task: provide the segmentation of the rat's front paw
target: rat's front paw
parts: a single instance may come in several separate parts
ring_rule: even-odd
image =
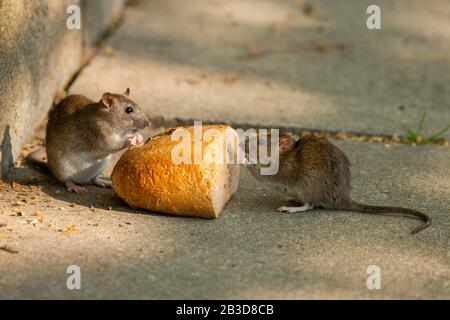
[[[127,143],[128,147],[136,146],[142,143],[143,141],[144,140],[142,135],[141,134],[137,134],[137,135],[127,140]]]
[[[86,189],[82,187],[77,185],[70,181],[65,182],[65,184],[68,191],[71,192],[78,194],[82,194],[87,192],[87,190]]]

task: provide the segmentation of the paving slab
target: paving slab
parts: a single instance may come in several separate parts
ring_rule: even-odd
[[[422,111],[428,112],[424,130],[427,135],[442,129],[450,123],[450,3],[445,0],[428,1],[414,0],[386,1],[359,0],[337,1],[317,0],[306,6],[305,1],[269,0],[192,1],[169,0],[165,1],[133,1],[126,13],[124,23],[106,43],[102,51],[80,75],[69,91],[97,98],[105,91],[121,92],[131,86],[132,96],[151,114],[170,118],[214,120],[242,124],[307,128],[335,131],[348,131],[379,134],[405,134],[404,125],[417,125]],[[367,9],[372,3],[381,7],[382,30],[368,30],[366,26]]]
[[[414,147],[407,145],[335,141],[351,158],[353,173],[353,198],[365,203],[408,206],[428,213],[433,219],[433,225],[415,236],[408,233],[421,222],[411,219],[323,210],[296,214],[278,214],[274,209],[285,203],[282,197],[265,188],[243,170],[238,192],[216,220],[177,217],[130,209],[110,190],[93,187],[84,195],[69,194],[51,178],[37,170],[21,166],[14,169],[14,189],[4,183],[0,187],[0,247],[7,246],[17,254],[0,250],[0,298],[42,298],[207,299],[389,299],[450,299],[450,201],[450,168],[448,164],[450,148],[441,146]],[[371,264],[381,267],[381,290],[369,290],[366,285],[367,269]],[[66,270],[70,264],[81,267],[81,290],[68,290]]]

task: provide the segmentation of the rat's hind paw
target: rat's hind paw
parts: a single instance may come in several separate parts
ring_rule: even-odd
[[[103,188],[112,188],[112,182],[107,180],[102,179],[98,177],[96,177],[90,181],[96,186]]]
[[[68,181],[70,182],[66,182],[65,185],[68,191],[71,192],[78,194],[81,194],[87,192],[87,191],[88,190],[83,187],[77,185],[72,182]]]
[[[278,208],[277,211],[280,212],[288,213],[303,212],[313,209],[313,208],[314,207],[309,204],[304,204],[303,206],[297,207],[289,207],[283,206]]]

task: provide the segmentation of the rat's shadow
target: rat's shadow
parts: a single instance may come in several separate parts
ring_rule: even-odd
[[[75,204],[90,209],[97,209],[110,210],[134,214],[140,214],[160,216],[164,214],[140,209],[134,209],[129,206],[115,193],[113,189],[107,188],[103,188],[92,185],[86,185],[87,192],[83,194],[77,194],[70,192],[57,180],[45,171],[29,166],[24,165],[11,169],[11,179],[14,183],[25,186],[34,186],[40,188],[40,190],[51,198],[71,204]]]
[[[12,181],[18,184],[26,186],[35,186],[51,198],[71,204],[73,204],[84,207],[88,209],[94,209],[112,210],[116,212],[155,216],[178,217],[175,215],[168,215],[163,213],[155,212],[143,209],[136,209],[131,207],[117,195],[113,189],[99,187],[92,185],[86,185],[87,192],[82,194],[77,194],[67,191],[64,185],[59,182],[47,172],[29,165],[25,160],[20,167],[16,167],[11,170]],[[273,212],[277,206],[285,205],[289,204],[280,197],[267,195],[266,202],[256,201],[259,210],[266,212]],[[241,186],[240,184],[238,191],[233,197],[230,202],[234,202],[233,199],[247,203],[243,198],[257,196],[258,192],[252,192],[249,194],[245,189],[254,189],[253,186]],[[109,180],[111,168],[101,176]],[[251,201],[247,205],[251,207],[252,199],[246,199]],[[232,204],[228,207],[234,208]],[[245,205],[240,208],[245,209]]]
[[[0,178],[8,181],[11,179],[10,175],[10,171],[14,164],[14,158],[12,152],[12,148],[10,130],[10,126],[8,123],[5,127],[1,140],[0,151],[1,158],[0,159]]]

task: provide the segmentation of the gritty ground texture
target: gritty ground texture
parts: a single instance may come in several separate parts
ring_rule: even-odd
[[[387,148],[381,144],[337,142],[352,160],[354,173],[354,198],[371,204],[402,205],[426,211],[435,220],[431,227],[414,236],[408,233],[421,222],[413,219],[377,216],[341,212],[321,211],[293,214],[279,214],[274,209],[287,203],[278,195],[264,188],[244,170],[238,192],[216,221],[177,217],[130,209],[110,190],[88,187],[89,193],[81,196],[68,193],[50,177],[26,166],[14,169],[14,188],[4,184],[1,188],[0,244],[18,253],[0,251],[0,298],[226,298],[273,298],[277,299],[294,298],[450,298],[449,211],[450,185],[448,181],[450,149],[439,146],[414,147],[397,144]],[[82,291],[71,291],[66,288],[66,268],[73,264],[80,266],[82,273]],[[382,290],[368,290],[366,286],[368,265],[378,265],[382,271]]]
[[[315,1],[311,14],[305,14],[304,1],[254,0],[210,1],[196,0],[190,1],[171,0],[167,1],[139,1],[127,11],[123,26],[108,41],[104,51],[81,75],[70,90],[74,93],[81,93],[97,99],[106,90],[121,92],[130,85],[132,95],[149,112],[162,116],[247,123],[255,125],[289,126],[331,130],[392,134],[404,134],[403,125],[416,125],[422,111],[427,111],[427,119],[424,131],[429,135],[450,124],[450,60],[450,2],[445,0],[429,2],[420,0],[384,1],[353,0],[339,1]],[[379,4],[382,10],[382,30],[374,31],[366,29],[366,10],[369,4]]]
[[[27,298],[248,299],[268,298],[275,299],[409,299],[450,298],[450,148],[438,145],[419,146],[348,141],[333,141],[347,153],[352,163],[354,199],[369,204],[404,206],[421,210],[433,217],[433,225],[415,236],[408,233],[421,222],[412,219],[323,210],[293,214],[279,214],[276,207],[289,204],[279,195],[265,188],[242,170],[239,189],[217,220],[211,220],[177,217],[131,209],[110,190],[92,187],[83,195],[70,194],[50,176],[19,163],[12,173],[15,183],[0,186],[0,298]],[[421,109],[429,112],[425,130],[434,131],[449,123],[449,5],[445,0],[429,3],[418,1],[378,2],[383,9],[383,31],[371,32],[364,28],[366,1],[317,1],[311,11],[295,1],[132,1],[122,25],[71,87],[71,92],[99,98],[103,91],[122,91],[131,86],[131,95],[149,114],[172,118],[214,120],[248,124],[392,134],[402,133],[401,122],[416,123]],[[81,267],[81,290],[68,291],[66,269],[70,264]],[[366,284],[370,264],[381,267],[381,290],[369,290]],[[109,175],[120,154],[116,156],[105,175]]]

